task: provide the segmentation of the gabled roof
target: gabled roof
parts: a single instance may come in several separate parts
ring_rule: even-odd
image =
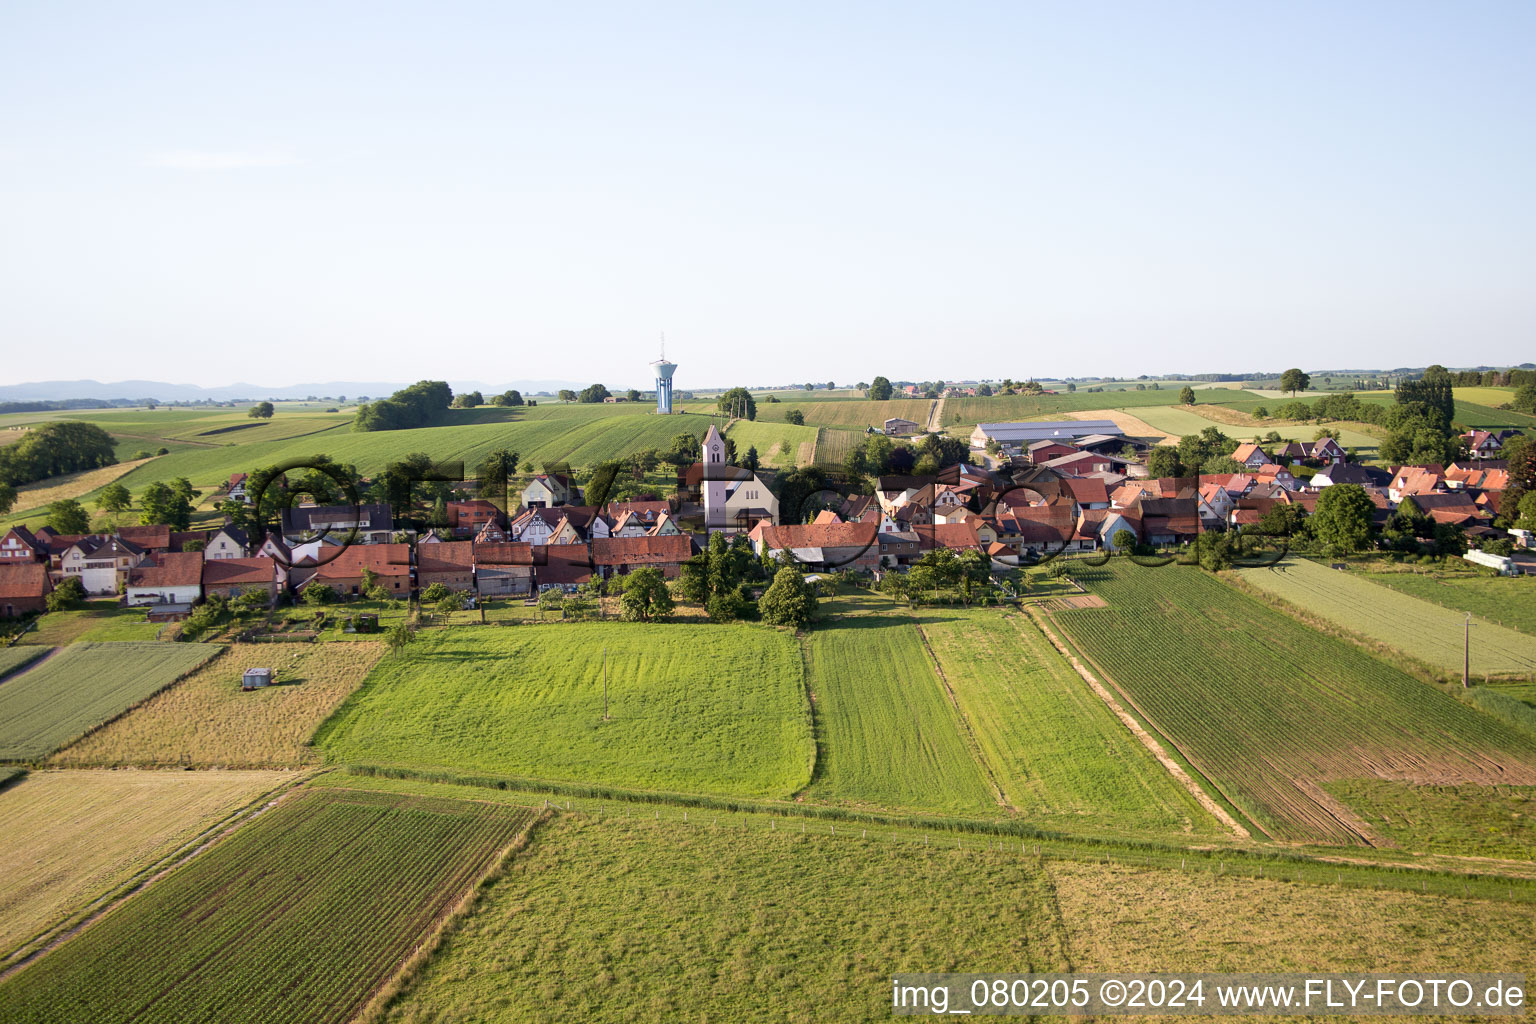
[[[225,525],[214,531],[209,535],[208,540],[212,540],[222,533],[232,541],[243,548],[249,548],[249,538],[247,532],[243,529],[226,523]]]
[[[11,563],[0,562],[0,598],[22,599],[27,598],[39,598],[45,596],[53,589],[46,565],[39,562],[26,562],[18,559]]]
[[[694,555],[692,539],[686,534],[669,535],[595,539],[591,545],[591,560],[594,565],[605,566],[680,564]]]
[[[277,563],[275,559],[265,556],[248,558],[210,559],[203,562],[202,583],[204,587],[223,587],[241,585],[266,585],[276,581]]]
[[[532,566],[534,562],[534,547],[531,543],[518,542],[482,543],[476,542],[473,549],[475,565],[498,566]]]
[[[387,577],[409,576],[411,557],[411,546],[402,542],[373,545],[354,544],[345,548],[331,560],[319,565],[314,578],[324,583],[333,579],[349,579],[360,576],[364,568],[371,569],[376,575]]]
[[[1238,446],[1231,456],[1234,460],[1240,463],[1246,463],[1249,458],[1256,454],[1261,455],[1268,462],[1268,457],[1259,445],[1252,443],[1243,443]]]
[[[610,502],[603,507],[604,514],[615,520],[626,512],[650,525],[661,515],[671,511],[671,502],[664,500],[644,500],[640,501]]]
[[[171,546],[171,527],[164,524],[126,526],[118,528],[116,532],[118,537],[135,545],[144,550],[167,549]]]
[[[879,524],[874,522],[791,524],[774,526],[765,521],[756,525],[751,534],[760,538],[769,550],[824,548],[846,548],[867,547],[875,542]]]
[[[837,513],[829,509],[823,509],[817,513],[813,521],[813,525],[823,525],[831,523],[840,523],[844,521]]]
[[[162,552],[152,556],[153,561],[128,571],[127,587],[154,588],[201,586],[203,561],[202,553]]]
[[[417,564],[419,572],[468,572],[473,568],[475,554],[473,541],[446,541],[428,545],[417,545]]]
[[[981,544],[971,521],[942,524],[920,524],[912,526],[912,531],[917,534],[922,549],[948,548],[958,550],[981,549]]]
[[[586,545],[540,545],[534,555],[536,567],[535,578],[538,585],[551,584],[573,585],[585,583],[591,579],[592,563]]]
[[[291,535],[313,531],[327,530],[333,533],[348,532],[354,524],[362,524],[358,528],[372,531],[393,529],[393,520],[389,506],[384,504],[369,504],[357,506],[346,505],[332,506],[300,506],[283,509],[282,524],[283,533]]]

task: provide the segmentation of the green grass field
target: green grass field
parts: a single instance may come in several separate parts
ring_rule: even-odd
[[[973,729],[993,775],[1009,800],[1031,823],[1050,830],[1096,832],[1102,834],[1213,837],[1225,831],[1157,761],[1067,663],[1027,616],[992,610],[941,609],[919,612],[918,618],[948,682]]]
[[[823,401],[768,403],[758,402],[757,419],[762,422],[783,422],[790,411],[797,410],[803,415],[806,426],[829,427],[861,431],[870,426],[880,428],[888,418],[905,418],[917,422],[920,427],[925,424],[932,404],[932,400],[899,398],[882,401],[857,400],[843,401]]]
[[[317,742],[334,760],[438,767],[555,780],[582,781],[649,790],[785,797],[806,785],[814,757],[797,648],[792,635],[750,625],[604,623],[567,626],[463,627],[426,634],[402,656],[385,658],[317,736]],[[605,653],[606,649],[610,719],[603,722]]]
[[[21,646],[0,648],[0,681],[14,672],[40,657],[46,652],[35,647]]]
[[[76,643],[59,650],[44,661],[0,685],[0,760],[38,760],[163,688],[222,649],[211,645],[156,643]]]
[[[1232,802],[1273,839],[1359,844],[1369,839],[1369,828],[1321,791],[1320,783],[1345,777],[1489,784],[1536,784],[1536,741],[1343,641],[1310,628],[1196,568],[1176,566],[1148,570],[1119,559],[1102,568],[1081,567],[1074,574],[1108,605],[1054,613],[1060,624],[1141,715]]]
[[[1374,583],[1460,613],[1471,612],[1474,616],[1529,635],[1536,635],[1536,581],[1526,578],[1492,577],[1469,568],[1460,572],[1437,570],[1432,572],[1404,571],[1369,572],[1368,578]]]
[[[97,1022],[301,1022],[315,1024],[347,1022],[531,820],[531,812],[488,804],[332,790],[297,794],[109,913],[102,921],[0,984],[0,1017],[13,1024],[56,1022],[64,1006],[73,1019]]]
[[[975,424],[981,422],[1008,422],[1035,419],[1066,418],[1065,413],[1098,409],[1135,409],[1177,405],[1180,388],[1165,385],[1162,390],[1117,390],[1092,393],[1082,390],[1072,393],[1032,396],[1020,395],[946,399],[943,413],[944,424]],[[1222,405],[1249,396],[1245,391],[1219,392],[1219,400]]]
[[[1350,779],[1327,784],[1326,788],[1369,822],[1375,831],[1398,847],[1422,852],[1505,858],[1527,861],[1536,860],[1536,787],[1492,786],[1414,786],[1374,779]]]
[[[738,419],[729,426],[727,433],[735,441],[738,462],[744,458],[749,447],[755,447],[763,465],[773,468],[787,468],[809,465],[815,460],[818,428],[810,426],[799,426],[781,422],[750,421]],[[787,443],[787,452],[783,447]]]
[[[1309,559],[1291,558],[1274,567],[1237,570],[1239,576],[1248,583],[1342,627],[1385,644],[1458,677],[1463,667],[1464,615],[1404,592],[1380,586],[1372,579],[1346,571],[1335,571]],[[1470,670],[1476,675],[1536,676],[1536,638],[1478,618],[1474,623]],[[1506,580],[1517,586],[1524,581]]]
[[[968,970],[985,963],[1019,971],[1063,969],[1066,965],[1048,887],[1038,867],[1015,854],[912,849],[887,842],[793,832],[648,820],[566,815],[539,830],[513,870],[490,886],[478,911],[455,931],[385,1019],[400,1024],[436,1021],[516,1022],[691,1021],[869,1021],[890,1015],[890,974],[907,970]]]
[[[86,602],[83,607],[71,610],[47,613],[35,620],[33,629],[23,635],[19,643],[25,645],[59,646],[77,641],[155,640],[165,627],[147,621],[144,608],[123,608],[113,599]]]
[[[818,431],[815,450],[815,460],[818,465],[829,467],[841,467],[847,455],[856,448],[862,446],[867,436],[863,432],[833,428],[821,427]]]
[[[910,617],[881,598],[848,595],[831,602],[830,617],[809,635],[806,648],[807,681],[815,703],[821,759],[807,798],[863,806],[910,807],[934,811],[998,814],[1002,810],[964,739],[961,723],[936,674]]]

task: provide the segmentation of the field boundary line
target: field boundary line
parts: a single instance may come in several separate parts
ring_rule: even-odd
[[[997,775],[980,745],[973,728],[929,641],[920,621],[913,616],[913,625],[935,671],[936,676],[948,697],[961,725],[966,744],[974,760],[981,766],[994,792],[997,804],[1014,815],[1019,811],[1010,801],[998,781]]]
[[[284,800],[320,772],[310,771],[293,780],[285,780],[238,808],[116,886],[92,899],[0,957],[0,982],[28,966],[98,921],[112,910],[225,838],[236,829]],[[105,771],[113,769],[51,769],[57,771]]]
[[[1119,720],[1128,728],[1174,779],[1194,797],[1198,803],[1238,837],[1247,840],[1252,839],[1252,833],[1223,808],[1175,761],[1168,755],[1156,738],[1125,710],[1108,690],[1095,676],[1068,648],[1044,620],[1048,615],[1031,607],[1029,611],[1032,618],[1055,648],[1065,657],[1074,669]]]
[[[89,728],[45,754],[35,763],[41,767],[63,751],[115,723],[146,704],[156,697],[187,679],[199,670],[227,654],[230,646],[226,644],[217,645],[209,644],[204,646],[214,646],[218,648],[201,661],[134,703],[108,718]],[[157,643],[160,641],[141,641],[145,643]]]
[[[473,913],[487,887],[504,876],[511,861],[529,845],[537,828],[554,817],[554,812],[547,809],[534,812],[530,820],[507,845],[490,857],[487,867],[472,880],[459,900],[432,923],[419,942],[368,995],[360,1010],[351,1019],[351,1024],[375,1024],[403,996],[408,993],[424,969],[459,922]]]
[[[825,759],[821,718],[817,712],[815,695],[810,687],[810,675],[808,662],[811,656],[807,637],[801,632],[797,632],[796,641],[799,650],[801,670],[801,692],[805,703],[806,715],[811,734],[812,743],[811,764],[805,784],[790,794],[790,800],[802,801],[824,772]]]

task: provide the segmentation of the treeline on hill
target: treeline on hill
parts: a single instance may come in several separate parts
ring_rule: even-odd
[[[70,399],[72,400],[26,401],[8,401],[0,402],[0,414],[63,411],[85,409],[104,409],[124,407],[135,404],[132,400],[120,399],[111,401],[96,399]]]
[[[371,431],[405,429],[431,425],[449,406],[454,395],[446,382],[424,380],[396,392],[388,398],[360,405],[354,421],[354,431]]]
[[[110,435],[100,427],[93,424],[66,421],[50,423],[28,431],[18,442],[0,449],[0,483],[17,486],[59,475],[98,468],[116,463],[115,445]]]

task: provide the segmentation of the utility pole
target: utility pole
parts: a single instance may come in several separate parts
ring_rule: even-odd
[[[1464,688],[1470,688],[1470,674],[1469,670],[1470,662],[1470,625],[1471,613],[1467,612],[1464,626],[1464,660],[1463,683]]]
[[[604,708],[603,721],[609,720],[608,683],[607,650],[605,645],[603,652],[604,697]]]

